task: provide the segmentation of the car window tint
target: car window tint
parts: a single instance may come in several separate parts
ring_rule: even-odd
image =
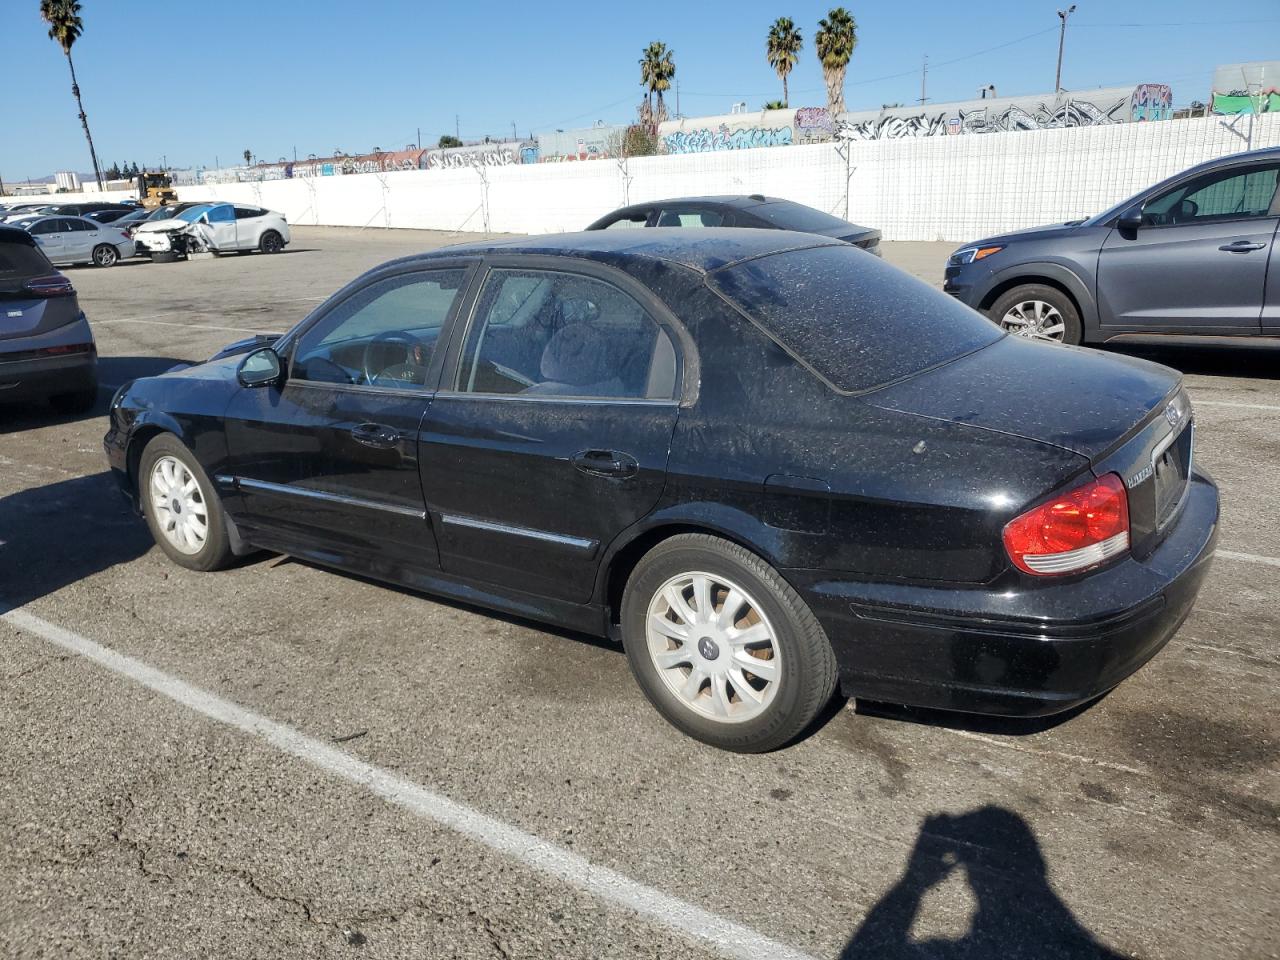
[[[64,221],[66,225],[65,229],[74,232],[85,232],[96,229],[94,226],[82,219],[71,219]]]
[[[255,208],[237,207],[234,207],[234,215],[237,220],[244,219],[249,219],[259,217],[263,215],[264,211]]]
[[[724,225],[724,215],[716,210],[690,211],[668,211],[664,210],[658,220],[657,227],[717,227]]]
[[[709,275],[708,282],[827,382],[843,392],[860,392],[891,383],[989,345],[1003,336],[999,329],[987,319],[934,288],[849,245],[839,244],[778,253],[725,267]]]
[[[668,335],[633,297],[608,282],[572,273],[499,269],[491,272],[481,293],[459,371],[458,388],[465,392],[571,398],[671,399],[675,384],[676,354]]]
[[[762,218],[776,228],[799,231],[819,231],[850,227],[849,223],[825,212],[789,201],[779,201],[763,204],[749,208],[749,213]]]
[[[1187,182],[1147,202],[1143,208],[1143,221],[1150,225],[1169,225],[1267,216],[1275,196],[1280,175],[1280,163],[1240,170],[1219,171]]]
[[[301,337],[294,352],[292,377],[312,381],[408,388],[422,387],[438,337],[466,274],[463,269],[409,273],[377,281],[349,296]]]
[[[0,291],[19,289],[26,280],[52,272],[51,266],[47,258],[39,248],[27,242],[0,240]]]
[[[58,220],[43,220],[30,225],[26,227],[28,233],[34,236],[49,234],[56,232]]]
[[[210,223],[223,223],[232,222],[235,217],[232,207],[227,205],[218,205],[210,208],[207,212],[207,218]]]

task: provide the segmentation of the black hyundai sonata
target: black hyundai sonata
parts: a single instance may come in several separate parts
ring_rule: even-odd
[[[253,549],[276,551],[501,611],[621,640],[644,694],[679,729],[719,747],[753,752],[781,746],[803,731],[840,685],[848,696],[1005,716],[1052,714],[1101,695],[1141,666],[1166,643],[1191,609],[1215,545],[1219,502],[1213,481],[1193,465],[1193,413],[1177,374],[1159,365],[1007,337],[982,316],[859,249],[821,237],[773,230],[599,232],[454,247],[381,265],[345,287],[279,340],[239,343],[206,363],[125,385],[113,399],[105,445],[112,468],[167,555],[186,567],[210,571]]]

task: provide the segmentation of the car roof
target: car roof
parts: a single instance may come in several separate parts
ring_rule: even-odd
[[[35,245],[35,240],[24,229],[0,224],[0,243],[20,243],[30,246]]]
[[[508,254],[563,256],[615,264],[637,258],[674,263],[704,273],[741,261],[787,251],[842,243],[830,237],[786,231],[743,228],[651,228],[641,231],[613,231],[601,230],[464,243],[403,259],[410,261],[426,261],[463,255]]]
[[[629,205],[613,211],[610,216],[627,212],[645,210],[664,205],[687,204],[717,205],[743,209],[767,203],[781,202],[783,198],[769,197],[759,194],[750,195],[711,195],[663,198]]]

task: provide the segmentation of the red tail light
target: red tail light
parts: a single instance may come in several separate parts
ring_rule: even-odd
[[[55,274],[31,279],[24,284],[24,290],[36,296],[44,297],[72,296],[76,292],[69,279],[60,274]]]
[[[1023,572],[1038,576],[1055,575],[1078,572],[1098,565],[1129,549],[1129,514],[1126,490],[1120,476],[1108,474],[1034,508],[1011,521],[1004,528],[1003,537],[1006,549],[1013,563]]]

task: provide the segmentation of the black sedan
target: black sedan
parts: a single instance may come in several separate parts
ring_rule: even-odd
[[[1156,364],[1013,339],[955,300],[842,242],[778,230],[659,230],[600,232],[455,247],[387,263],[356,279],[281,338],[242,342],[207,363],[126,384],[113,399],[105,447],[112,469],[173,561],[207,571],[255,549],[275,551],[493,609],[621,640],[643,692],[676,727],[720,747],[751,752],[781,746],[803,731],[839,686],[850,696],[984,713],[1034,716],[1061,711],[1108,691],[1159,651],[1187,615],[1209,566],[1218,524],[1217,488],[1192,462],[1192,411],[1177,374]]]
[[[879,256],[881,231],[852,223],[811,207],[792,201],[753,194],[675,198],[632,205],[616,210],[587,226],[588,230],[625,229],[639,227],[670,228],[738,227],[806,232],[843,240]]]

